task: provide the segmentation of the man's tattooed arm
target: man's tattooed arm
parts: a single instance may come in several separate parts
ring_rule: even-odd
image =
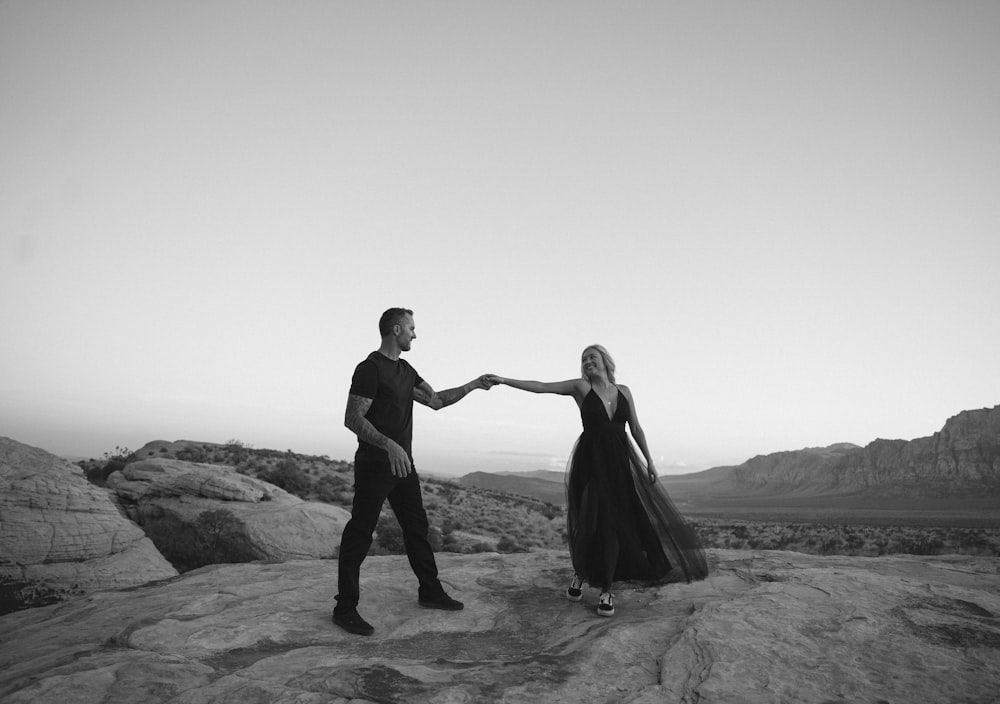
[[[414,400],[434,410],[438,410],[455,403],[463,398],[474,389],[489,389],[496,383],[484,375],[462,386],[438,392],[434,391],[426,381],[422,381],[420,385],[414,388]]]
[[[381,433],[369,422],[365,416],[372,404],[372,399],[350,394],[345,415],[345,426],[357,435],[359,439],[367,443],[386,450],[390,439]]]
[[[411,472],[412,466],[409,457],[400,445],[377,430],[365,416],[372,404],[372,400],[361,396],[349,394],[347,408],[345,414],[345,426],[357,435],[361,441],[386,450],[389,458],[391,471],[398,477],[404,477]]]

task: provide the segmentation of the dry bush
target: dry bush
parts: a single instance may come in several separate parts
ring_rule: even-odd
[[[934,555],[941,554],[959,554],[1000,556],[1000,529],[938,526],[921,526],[786,522],[731,520],[699,517],[691,520],[705,547],[737,549],[785,550],[814,554],[834,554],[868,556],[894,554]]]

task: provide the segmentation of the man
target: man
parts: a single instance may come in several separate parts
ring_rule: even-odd
[[[413,400],[437,410],[459,401],[474,389],[489,389],[495,384],[484,375],[458,388],[435,392],[400,355],[409,350],[416,337],[412,310],[392,308],[384,312],[379,322],[381,346],[357,366],[353,375],[345,417],[345,426],[358,436],[359,445],[355,458],[355,491],[351,518],[344,529],[340,547],[337,604],[333,612],[333,622],[353,634],[371,635],[375,629],[358,614],[360,567],[367,554],[384,501],[388,499],[402,529],[404,543],[411,568],[419,580],[418,601],[421,607],[460,611],[464,605],[446,594],[439,580],[433,552],[428,540],[429,524],[422,501],[419,480],[414,468],[411,449]]]

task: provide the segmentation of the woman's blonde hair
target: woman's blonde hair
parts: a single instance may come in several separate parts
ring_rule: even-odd
[[[587,350],[594,349],[601,355],[607,374],[608,379],[613,385],[615,382],[615,362],[606,348],[598,344],[593,344],[587,346],[583,351],[585,354]]]

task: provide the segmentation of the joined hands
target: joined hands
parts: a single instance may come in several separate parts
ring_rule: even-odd
[[[475,388],[479,388],[487,390],[503,382],[501,378],[493,374],[483,374],[474,382]]]

